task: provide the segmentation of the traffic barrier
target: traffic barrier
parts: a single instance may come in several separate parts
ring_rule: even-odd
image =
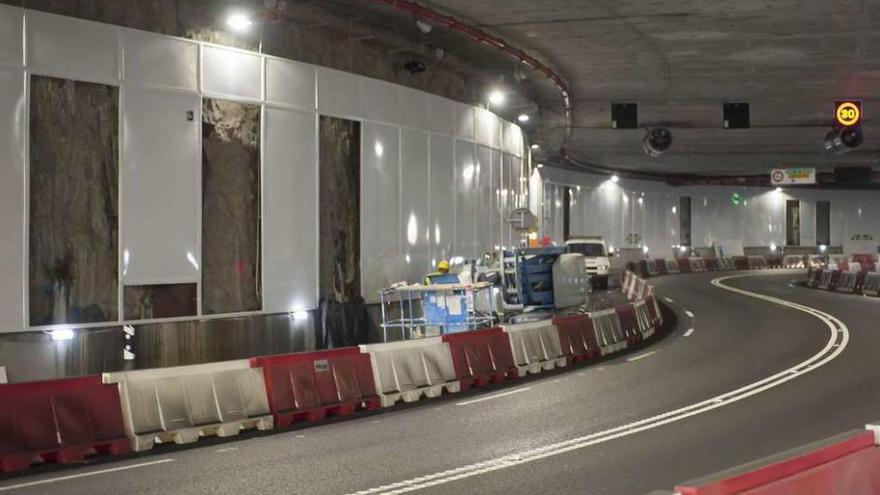
[[[680,273],[692,273],[692,268],[690,264],[690,258],[676,258],[678,264]]]
[[[744,256],[733,256],[732,259],[733,265],[733,269],[738,270],[749,270],[749,265],[748,258]]]
[[[152,448],[157,441],[182,444],[195,442],[202,436],[226,437],[236,435],[243,429],[256,428],[260,430],[273,429],[273,419],[270,412],[261,370],[251,367],[248,359],[196,365],[122,372],[103,373],[103,383],[118,384],[125,430],[133,450],[140,451]]]
[[[819,277],[818,288],[824,290],[834,290],[835,285],[839,272],[838,270],[823,270]]]
[[[103,384],[99,375],[45,381],[13,384],[0,384],[0,473],[27,469],[36,457],[45,462],[62,463],[80,462],[93,451],[102,454],[122,454],[129,451],[129,443],[124,430],[116,387]]]
[[[646,265],[647,271],[649,276],[656,276],[662,274],[658,268],[657,260],[646,260]]]
[[[624,333],[616,309],[611,309],[595,312],[590,315],[596,335],[597,341],[600,347],[601,354],[604,356],[621,350],[627,348],[628,344],[627,339]]]
[[[823,270],[816,268],[810,268],[807,274],[807,285],[812,288],[816,288],[818,286],[820,279]]]
[[[592,321],[587,315],[574,315],[572,316],[554,318],[553,323],[558,331],[562,352],[566,357],[570,363],[591,359],[600,355],[599,345],[596,336]]]
[[[630,293],[635,282],[637,278],[633,272],[629,270],[624,270],[621,283],[621,291],[626,297],[630,298]]]
[[[456,393],[461,390],[461,383],[456,376],[449,344],[439,336],[405,341],[375,344],[360,345],[361,352],[369,353],[377,392],[383,407],[392,407],[397,401],[413,402],[425,397],[439,397],[443,392]]]
[[[764,269],[769,268],[767,258],[763,256],[757,255],[747,256],[747,265],[749,269]]]
[[[456,376],[460,381],[462,390],[467,390],[473,386],[478,386],[499,382],[505,378],[515,377],[517,373],[508,336],[500,327],[465,332],[459,332],[442,335],[442,339],[449,347]]]
[[[856,291],[857,286],[861,273],[860,271],[843,271],[838,274],[835,290],[839,292],[852,293]]]
[[[646,307],[652,322],[652,324],[655,328],[659,328],[662,325],[663,321],[662,313],[656,298],[652,295],[646,298]]]
[[[558,331],[551,321],[546,320],[542,321],[507,325],[502,326],[509,338],[515,365],[521,378],[529,373],[538,373],[544,370],[551,370],[557,367],[564,367],[567,363],[567,359],[563,353]]]
[[[783,267],[788,268],[804,268],[805,266],[804,257],[801,255],[784,255],[782,263]]]
[[[655,259],[654,262],[655,268],[658,274],[659,275],[663,275],[667,274],[667,269],[666,260],[664,259]]]
[[[876,271],[877,267],[875,259],[877,257],[873,254],[854,254],[852,257],[852,261],[860,264],[861,270],[867,272]]]
[[[859,272],[863,270],[860,263],[856,262],[848,262],[846,265],[845,271]]]
[[[650,273],[648,260],[643,259],[639,261],[638,265],[638,269],[637,274],[642,277],[647,277]]]
[[[681,273],[679,262],[674,258],[665,258],[666,273],[672,274],[675,273]]]
[[[637,326],[637,329],[641,336],[642,340],[650,338],[655,333],[655,323],[648,310],[648,301],[644,299],[632,303],[633,310]]]
[[[880,296],[880,273],[876,272],[870,272],[866,273],[862,288],[862,293],[865,295],[876,296]]]
[[[728,257],[719,258],[720,267],[722,270],[729,271],[736,270],[737,268],[735,263],[733,259]]]
[[[352,414],[360,410],[371,410],[380,407],[380,400],[376,392],[369,356],[361,353],[357,346],[339,349],[268,356],[254,357],[249,360],[251,368],[261,368],[270,412],[277,428],[287,427],[296,422],[320,420],[328,416],[340,416]]]
[[[682,495],[726,495],[731,494],[766,495],[834,494],[858,495],[879,493],[880,489],[880,450],[875,445],[874,432],[861,430],[847,433],[713,475],[684,483],[676,487],[676,492]]]
[[[701,257],[691,257],[689,260],[690,267],[692,272],[703,272],[707,271],[705,260]]]
[[[642,336],[637,325],[635,312],[632,304],[624,304],[615,307],[622,330],[629,344],[634,345],[642,341]]]
[[[709,271],[719,271],[721,268],[719,260],[716,258],[709,258],[704,260],[705,262],[706,269]]]

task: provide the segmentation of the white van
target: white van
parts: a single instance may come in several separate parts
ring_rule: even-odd
[[[581,236],[577,237],[571,237],[566,241],[566,245],[572,253],[582,254],[584,256],[587,274],[590,278],[592,287],[599,289],[607,289],[608,285],[608,279],[610,268],[610,263],[604,239],[600,236]]]

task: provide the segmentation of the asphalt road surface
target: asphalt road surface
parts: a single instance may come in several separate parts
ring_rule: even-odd
[[[880,418],[880,328],[880,299],[830,293],[790,285],[804,274],[798,271],[747,272],[723,284],[814,308],[840,319],[844,327],[794,308],[713,286],[710,280],[731,274],[713,273],[668,276],[652,279],[672,325],[666,337],[653,344],[607,361],[489,389],[483,389],[347,420],[265,435],[249,435],[224,441],[204,440],[192,447],[162,446],[149,453],[111,462],[94,462],[73,468],[40,468],[22,476],[0,478],[0,493],[45,494],[335,494],[374,493],[473,494],[642,494],[837,434]],[[760,382],[735,394],[724,394]]]

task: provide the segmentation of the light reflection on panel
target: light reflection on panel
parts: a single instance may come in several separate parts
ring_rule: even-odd
[[[500,121],[496,115],[489,111],[484,109],[478,109],[476,112],[476,143],[495,148],[501,148],[500,137]]]
[[[110,82],[118,79],[118,51],[117,28],[109,25],[29,10],[27,14],[27,37],[28,63],[31,69],[43,74],[86,81],[99,81]]]
[[[432,134],[430,138],[430,218],[429,229],[431,237],[431,261],[435,262],[452,257],[454,229],[455,195],[455,165],[452,138],[440,135]]]
[[[311,109],[316,108],[316,94],[315,90],[316,72],[314,66],[291,61],[266,58],[266,100]]]
[[[455,225],[454,256],[472,257],[476,255],[476,224],[478,184],[479,176],[477,172],[477,163],[473,144],[462,141],[456,139],[455,150]]]
[[[310,113],[267,108],[265,118],[264,196],[264,277],[265,293],[263,298],[265,311],[276,312],[307,310],[317,307],[317,239],[318,233],[317,210],[316,156],[315,152],[316,130],[315,114]]]
[[[5,5],[0,5],[0,63],[20,66],[23,64],[22,55],[22,42],[23,10],[19,8]]]
[[[0,239],[0,332],[11,331],[22,331],[24,324],[22,290],[24,284],[22,266],[24,262],[23,241],[24,205],[23,183],[24,179],[24,103],[23,72],[17,71],[0,71],[0,232],[4,232]]]
[[[194,91],[198,90],[198,61],[199,45],[194,43],[132,30],[123,30],[124,55],[124,76],[127,81],[143,84],[164,85]]]
[[[455,136],[459,139],[464,139],[472,142],[475,138],[475,108],[467,105],[457,103],[455,106],[455,119],[456,123]]]
[[[195,282],[199,279],[200,248],[197,243],[199,202],[193,191],[198,190],[199,145],[198,138],[200,129],[197,120],[187,121],[187,111],[198,114],[200,101],[198,96],[169,91],[138,89],[129,86],[124,95],[124,128],[121,208],[123,251],[123,280],[126,285],[153,285],[157,284]]]
[[[362,175],[361,245],[362,295],[367,302],[378,302],[378,290],[400,280],[399,223],[399,128],[373,123],[364,123],[362,141]]]
[[[428,161],[428,134],[421,131],[402,129],[400,176],[401,184],[401,211],[400,226],[401,278],[410,282],[420,282],[426,273],[432,271],[430,256],[430,229],[428,223],[429,191],[430,173]]]
[[[204,90],[209,92],[255,99],[260,99],[262,95],[262,71],[261,58],[256,54],[205,46],[203,50],[203,78]]]
[[[475,219],[476,231],[476,241],[474,247],[474,255],[478,255],[493,248],[497,237],[494,226],[497,215],[494,205],[493,163],[491,150],[483,146],[477,146],[477,165],[475,177],[477,181],[476,190],[477,194]]]
[[[359,87],[362,113],[365,118],[387,123],[396,123],[400,122],[400,115],[398,97],[398,86],[390,83],[369,78],[360,78],[359,83]]]

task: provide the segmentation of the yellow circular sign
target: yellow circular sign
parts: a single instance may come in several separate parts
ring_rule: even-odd
[[[854,102],[843,102],[837,106],[836,113],[836,118],[839,124],[846,126],[852,126],[858,123],[860,119],[860,109]]]

